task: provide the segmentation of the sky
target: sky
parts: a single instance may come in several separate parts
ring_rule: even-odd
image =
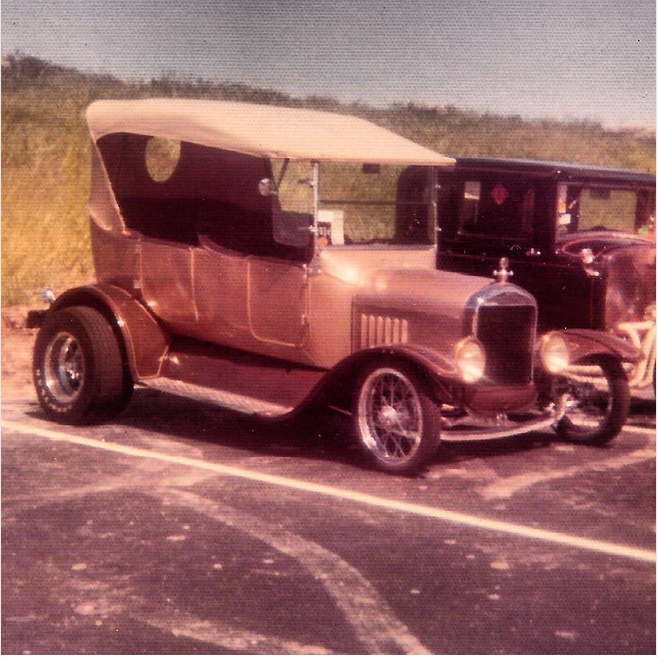
[[[656,125],[656,0],[307,0],[2,0],[2,52],[28,54],[89,71],[110,73],[125,79],[148,79],[165,74],[224,82],[240,82],[283,91],[296,96],[323,95],[347,102],[359,101],[377,106],[411,102],[433,106],[453,105],[461,109],[531,118],[590,119],[609,125]]]

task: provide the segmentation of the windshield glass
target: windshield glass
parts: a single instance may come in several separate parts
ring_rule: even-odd
[[[580,231],[613,231],[634,232],[642,235],[652,230],[655,222],[655,193],[644,190],[619,189],[597,186],[578,186],[565,184],[558,187],[558,235],[565,235]]]
[[[313,172],[312,163],[305,161],[292,161],[281,159],[270,159],[273,177],[276,187],[279,205],[283,211],[301,213],[312,215],[313,211],[313,193],[312,186]]]
[[[432,169],[428,167],[414,167],[413,176],[408,175],[408,167],[369,164],[321,163],[319,170],[317,245],[321,247],[338,247],[356,245],[433,245],[435,238],[435,224],[433,217],[431,191]],[[271,160],[272,181],[261,181],[274,190],[274,226],[275,240],[287,244],[303,245],[313,223],[314,190],[313,185],[313,164],[305,162],[291,162],[283,160]]]
[[[318,238],[321,246],[434,244],[434,231],[430,220],[430,168],[424,169],[418,188],[400,198],[398,180],[405,167],[373,164],[354,165],[350,164],[323,163],[320,170],[320,192]]]

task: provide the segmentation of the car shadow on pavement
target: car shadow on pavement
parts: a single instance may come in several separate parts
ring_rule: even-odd
[[[137,388],[127,409],[114,421],[114,425],[145,432],[162,434],[175,439],[219,445],[266,457],[296,457],[312,460],[333,462],[363,469],[372,469],[352,436],[351,417],[328,409],[310,410],[285,423],[265,422],[202,402],[191,400],[144,388]],[[531,437],[513,437],[474,443],[443,443],[431,464],[442,465],[476,459],[484,459],[530,451],[550,444],[555,438],[551,431]],[[27,415],[42,418],[41,411],[36,409]]]
[[[639,426],[655,427],[656,413],[656,398],[634,398],[632,401],[629,415],[629,419]]]

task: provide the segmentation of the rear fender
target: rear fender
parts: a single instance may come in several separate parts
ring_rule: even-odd
[[[570,354],[570,362],[575,363],[586,358],[604,355],[610,356],[625,362],[635,363],[642,359],[642,353],[629,342],[619,337],[598,331],[585,329],[566,329],[559,331],[554,331],[550,334],[558,334],[566,341]]]
[[[70,289],[56,299],[49,312],[72,306],[84,306],[93,307],[104,315],[113,328],[119,340],[124,358],[135,381],[158,377],[169,347],[169,336],[145,306],[132,295],[121,288],[107,284],[99,284]]]

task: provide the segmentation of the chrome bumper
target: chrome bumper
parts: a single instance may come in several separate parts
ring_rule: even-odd
[[[563,395],[548,411],[537,418],[522,423],[510,421],[506,419],[493,426],[489,423],[487,426],[477,427],[477,418],[469,417],[461,424],[456,423],[442,429],[441,440],[447,442],[468,442],[498,439],[511,436],[525,434],[543,429],[554,427],[563,418],[566,408],[567,396]]]

